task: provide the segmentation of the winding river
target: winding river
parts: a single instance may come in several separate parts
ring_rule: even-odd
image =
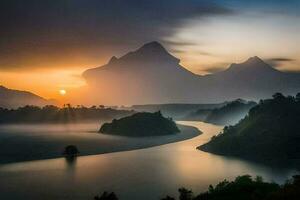
[[[260,175],[266,180],[282,183],[288,178],[298,172],[294,169],[278,169],[242,160],[215,155],[196,150],[196,147],[208,141],[210,137],[218,133],[222,127],[200,122],[188,122],[178,121],[179,124],[187,125],[196,127],[204,133],[189,140],[143,149],[98,155],[78,157],[74,162],[68,162],[63,158],[34,161],[0,165],[0,199],[13,199],[70,200],[92,200],[94,195],[102,193],[105,190],[115,192],[121,200],[131,200],[135,199],[156,200],[168,194],[176,197],[178,188],[182,186],[192,189],[195,192],[200,192],[206,190],[209,184],[214,184],[226,178],[230,180],[239,175],[247,174],[254,175]]]

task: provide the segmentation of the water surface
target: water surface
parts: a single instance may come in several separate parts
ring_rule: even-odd
[[[178,122],[182,124],[194,126],[203,131],[203,134],[192,139],[165,145],[144,149],[90,156],[79,157],[75,162],[67,162],[64,158],[39,161],[24,162],[12,164],[0,165],[0,199],[42,199],[46,200],[61,199],[84,200],[93,199],[93,196],[100,193],[105,190],[116,192],[121,200],[143,199],[150,200],[158,199],[168,194],[173,196],[177,195],[177,188],[184,186],[192,189],[196,192],[205,191],[209,184],[214,184],[224,179],[232,179],[238,175],[246,174],[263,176],[266,180],[281,183],[296,172],[294,169],[279,169],[241,160],[219,156],[197,150],[196,147],[206,142],[213,135],[218,133],[222,127],[200,122]]]
[[[24,161],[45,159],[62,157],[62,152],[67,145],[76,145],[80,152],[80,155],[91,155],[114,152],[137,149],[159,145],[183,140],[195,137],[200,134],[199,130],[193,127],[190,127],[179,125],[181,132],[174,134],[156,136],[138,137],[128,137],[105,134],[101,134],[97,132],[101,124],[93,122],[93,123],[56,124],[28,124],[24,125],[20,124],[8,125],[0,125],[0,164]]]

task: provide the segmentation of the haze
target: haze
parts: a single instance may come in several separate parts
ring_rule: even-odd
[[[102,1],[67,0],[63,1],[55,0],[38,1],[30,0],[26,1],[6,0],[0,2],[0,53],[0,84],[11,88],[30,91],[47,98],[53,98],[64,101],[75,90],[87,84],[81,75],[85,70],[105,64],[113,54],[118,57],[141,46],[145,43],[155,40],[163,44],[170,52],[181,60],[180,64],[189,70],[197,74],[203,74],[212,73],[223,70],[228,67],[230,63],[240,62],[252,56],[257,55],[282,71],[299,71],[300,39],[298,35],[300,30],[299,1],[294,0],[286,1],[273,0],[263,1],[199,1],[194,0],[182,1],[178,0],[152,1],[143,0],[117,1],[106,0]],[[60,90],[65,90],[67,95],[61,95]]]

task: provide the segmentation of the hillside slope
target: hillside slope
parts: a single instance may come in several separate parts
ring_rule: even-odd
[[[219,125],[233,125],[235,124],[245,117],[248,112],[252,107],[256,105],[256,103],[251,101],[249,102],[239,99],[234,101],[226,103],[225,104],[225,105],[221,107],[212,109],[198,109],[197,111],[190,113],[187,117],[186,115],[186,119],[191,120],[198,120]]]
[[[30,92],[17,90],[9,89],[3,86],[0,86],[0,107],[5,108],[16,108],[28,105],[42,106],[49,105],[54,105],[57,103],[53,100],[47,100],[41,97]]]
[[[273,95],[274,99],[261,100],[259,104],[251,109],[246,117],[234,126],[226,126],[221,134],[212,138],[210,142],[199,147],[201,150],[217,154],[242,157],[244,158],[265,161],[287,162],[291,164],[299,163],[300,157],[300,106],[300,94],[295,97],[290,96],[286,97],[279,93]]]

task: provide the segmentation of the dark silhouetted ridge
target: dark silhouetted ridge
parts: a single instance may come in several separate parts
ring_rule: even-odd
[[[289,163],[289,165],[298,165],[300,162],[300,139],[299,134],[300,126],[299,122],[300,118],[300,93],[295,97],[290,96],[286,97],[279,93],[274,94],[272,99],[261,100],[259,104],[250,109],[247,116],[234,126],[226,126],[223,131],[223,133],[213,137],[210,142],[201,146],[200,149],[209,152],[224,155],[235,156],[244,158],[257,160],[265,162],[266,161],[282,164]]]
[[[7,88],[1,85],[0,88],[0,107],[7,108],[15,108],[27,105],[33,105],[40,106],[51,105],[56,104],[55,100],[48,100],[41,97],[32,93],[27,91],[15,90]]]
[[[153,113],[149,113],[145,112],[133,114],[134,115],[126,117],[119,119],[115,119],[110,123],[106,123],[101,126],[99,132],[109,134],[119,135],[132,136],[146,136],[165,135],[174,134],[180,132],[175,123],[172,119],[166,118],[162,115],[160,111]]]
[[[152,51],[159,52],[159,51],[161,52],[168,53],[164,47],[158,42],[156,41],[152,41],[154,42],[150,42],[145,44],[140,48],[139,47],[138,51]]]
[[[0,85],[0,90],[1,90],[8,89],[2,85]]]
[[[111,64],[116,63],[114,62],[118,61],[118,58],[116,56],[112,56],[108,63]]]

